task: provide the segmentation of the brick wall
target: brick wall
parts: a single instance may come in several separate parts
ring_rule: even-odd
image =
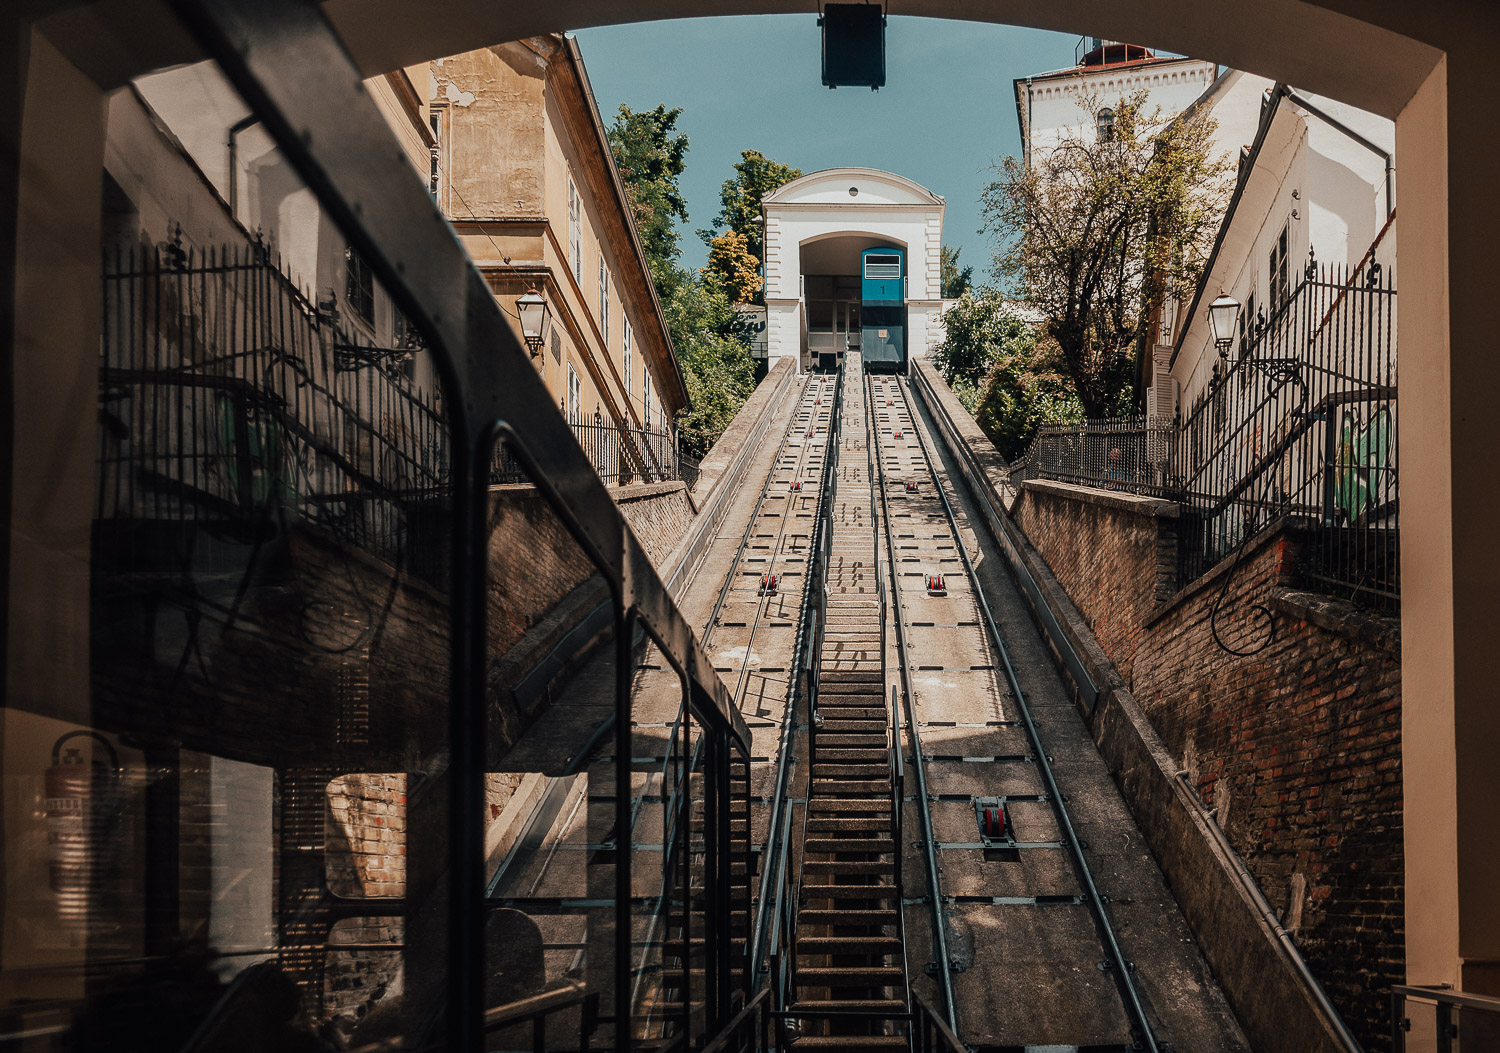
[[[610,491],[623,516],[659,572],[665,577],[667,559],[685,536],[694,516],[694,510],[689,502],[685,484],[679,481],[614,488]]]
[[[1027,483],[1012,515],[1084,616],[1168,749],[1190,775],[1328,993],[1368,1050],[1388,1048],[1382,987],[1404,981],[1404,906],[1401,798],[1399,633],[1394,626],[1338,602],[1296,592],[1299,536],[1285,527],[1254,546],[1232,578],[1219,622],[1221,635],[1237,650],[1249,650],[1264,638],[1264,616],[1252,611],[1260,603],[1275,614],[1276,633],[1269,645],[1247,658],[1229,654],[1213,642],[1208,619],[1229,568],[1224,566],[1180,592],[1174,590],[1178,523],[1173,505],[1055,483]]]

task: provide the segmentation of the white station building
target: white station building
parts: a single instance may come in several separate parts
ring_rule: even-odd
[[[838,168],[811,173],[782,186],[762,200],[765,247],[766,354],[771,366],[778,358],[796,356],[801,370],[821,361],[826,364],[846,350],[861,350],[862,341],[887,340],[886,319],[900,316],[904,325],[903,350],[906,357],[923,357],[941,338],[940,258],[945,200],[910,179],[888,172],[866,168]],[[865,265],[877,259],[887,268],[889,256],[866,257],[866,249],[897,248],[903,258],[902,310],[883,305],[878,323],[862,298]]]

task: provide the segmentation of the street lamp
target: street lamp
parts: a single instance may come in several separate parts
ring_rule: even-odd
[[[536,288],[531,288],[517,300],[516,305],[525,341],[533,356],[537,355],[550,334],[552,320],[549,307],[545,299]]]
[[[1227,359],[1227,352],[1233,341],[1236,326],[1241,308],[1241,303],[1229,296],[1222,293],[1209,307],[1208,312],[1216,346],[1221,358]]]

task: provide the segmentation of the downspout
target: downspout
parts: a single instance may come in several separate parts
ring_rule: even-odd
[[[1289,91],[1288,96],[1290,100],[1313,116],[1339,131],[1383,160],[1385,171],[1385,219],[1389,221],[1394,211],[1393,192],[1393,181],[1394,175],[1392,154],[1350,127],[1322,110],[1294,91]]]
[[[228,200],[231,216],[239,220],[237,197],[238,178],[237,173],[237,138],[240,133],[261,121],[253,112],[241,119],[228,129]]]

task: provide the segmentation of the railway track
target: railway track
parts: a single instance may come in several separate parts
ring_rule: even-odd
[[[632,794],[616,814],[612,797],[586,788],[613,786],[613,756],[595,756],[581,774],[562,773],[537,811],[537,836],[491,883],[494,902],[537,918],[551,974],[576,975],[595,928],[609,924],[597,864],[624,848],[632,853],[631,1033],[643,1045],[660,1045],[703,1028],[696,1016],[728,987],[756,990],[767,980],[773,1048],[813,1050],[1125,1050],[1162,1048],[1152,1023],[1164,997],[1159,983],[1147,1008],[1065,796],[1080,793],[1094,823],[1108,774],[1081,786],[1075,766],[1053,764],[1053,749],[1099,760],[1066,696],[1054,690],[1039,721],[1027,696],[1057,672],[1011,601],[996,617],[994,565],[981,590],[973,554],[983,549],[942,470],[902,378],[865,375],[853,354],[841,374],[808,376],[792,407],[758,486],[743,484],[683,603],[701,616],[701,638],[753,735],[749,762],[706,754],[684,705],[680,678],[641,640],[630,711]],[[727,873],[708,865],[725,838],[730,844]],[[1015,1003],[993,1005],[1010,988],[1025,994]],[[1166,969],[1161,982],[1181,984],[1186,974]],[[1023,660],[1013,659],[1011,642],[1024,637]]]
[[[959,1009],[959,974],[988,949],[975,946],[978,933],[1030,935],[1034,942],[1010,948],[1032,968],[1049,969],[1062,979],[1057,990],[1084,1012],[1055,1012],[1047,1033],[1026,1036],[1028,1045],[1159,1050],[1157,1038],[1070,814],[1066,790],[1060,783],[1000,628],[977,578],[959,518],[911,402],[904,378],[866,377],[865,396],[877,435],[873,457],[880,503],[880,531],[892,596],[895,679],[899,680],[900,715],[917,790],[908,801],[917,814],[925,895],[907,907],[926,922],[931,959],[926,965],[947,1021],[968,1043],[984,1048],[989,1027],[965,1028]],[[1037,929],[1051,926],[1067,938],[1035,940]],[[954,934],[953,916],[962,910],[965,934]],[[1078,922],[1082,913],[1092,922],[1092,941]],[[1111,1006],[1101,998],[1111,986],[1115,997]],[[919,693],[934,703],[918,708]]]

